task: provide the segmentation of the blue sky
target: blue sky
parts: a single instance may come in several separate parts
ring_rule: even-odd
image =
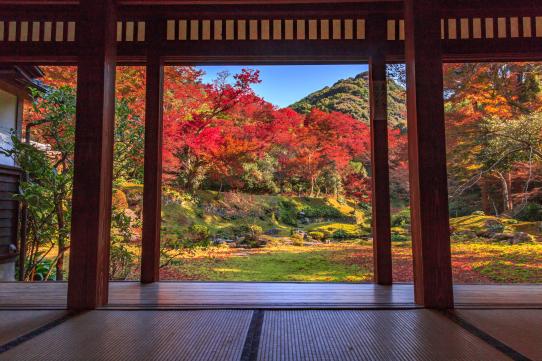
[[[280,107],[285,107],[309,94],[326,86],[329,86],[341,79],[354,76],[362,72],[367,70],[367,65],[359,64],[357,65],[284,65],[262,66],[205,66],[197,67],[205,71],[204,81],[209,82],[216,78],[217,73],[226,70],[232,74],[238,73],[243,68],[248,68],[260,70],[261,83],[253,87],[256,93],[266,100]]]

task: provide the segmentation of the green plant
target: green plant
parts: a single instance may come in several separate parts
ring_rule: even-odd
[[[542,221],[542,206],[541,204],[533,203],[527,203],[524,207],[520,209],[518,213],[516,214],[515,218],[520,220],[523,221],[531,221],[529,222],[538,221]]]
[[[304,238],[302,234],[298,233],[293,233],[291,237],[291,238],[293,245],[298,246],[303,246],[304,244]]]
[[[263,230],[261,226],[254,224],[247,226],[247,232],[245,236],[248,239],[252,241],[257,241],[260,235],[261,236],[263,234]]]
[[[51,261],[46,259],[42,259],[39,263],[34,266],[34,270],[33,279],[31,280],[38,281],[45,281],[50,279],[51,277],[51,273],[53,265]]]
[[[20,184],[19,193],[13,197],[27,207],[27,236],[26,240],[27,248],[24,279],[29,281],[37,278],[38,267],[42,267],[45,259],[52,256],[52,252],[56,248],[56,256],[50,265],[55,272],[55,279],[62,280],[64,275],[63,268],[64,255],[69,246],[69,227],[71,216],[71,193],[72,169],[66,160],[66,166],[52,164],[46,153],[29,144],[22,142],[14,132],[11,138],[13,145],[12,149],[1,149],[1,153],[14,159],[26,173],[26,178]],[[46,275],[43,280],[50,279]]]
[[[295,203],[290,200],[281,200],[279,203],[279,221],[285,224],[292,226],[297,226],[297,208]]]
[[[131,242],[132,234],[132,221],[130,217],[126,215],[122,209],[113,208],[112,212],[111,229],[110,265],[110,278],[125,280],[130,274],[136,257],[130,251],[127,246]]]
[[[334,231],[332,235],[333,238],[336,239],[345,239],[349,238],[350,234],[346,231],[342,229],[337,229],[339,230]]]
[[[130,251],[124,243],[116,241],[112,241],[110,249],[110,278],[117,280],[124,280],[128,278],[131,272],[135,257]]]
[[[359,209],[365,213],[370,213],[372,209],[371,204],[367,202],[359,202],[358,207]]]
[[[325,235],[324,232],[314,231],[310,232],[309,231],[309,236],[313,238],[314,239],[321,241],[321,240],[325,239]]]
[[[410,225],[410,208],[405,208],[403,209],[397,213],[392,216],[391,223],[392,227],[402,227]]]
[[[307,206],[302,209],[304,216],[310,218],[340,218],[344,216],[340,211],[333,207],[325,205],[320,205],[316,206]]]
[[[259,239],[263,232],[262,227],[256,224],[252,224],[248,225],[243,225],[239,226],[235,229],[234,233],[238,236],[244,237],[244,243],[250,246],[250,247],[254,247],[258,245]]]
[[[408,237],[402,234],[394,233],[392,233],[391,236],[391,241],[394,242],[403,242],[408,240]]]
[[[206,225],[198,224],[194,224],[189,227],[188,231],[187,236],[192,246],[200,246],[207,247],[210,243],[211,234],[209,229]]]

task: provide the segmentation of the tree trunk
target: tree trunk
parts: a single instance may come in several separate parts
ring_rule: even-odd
[[[480,182],[481,196],[481,205],[482,211],[486,214],[490,214],[491,210],[490,208],[489,189],[488,182],[487,178],[483,177],[482,177]]]
[[[503,207],[503,213],[505,213],[511,210],[510,205],[510,195],[508,179],[500,172],[496,172],[501,182],[502,191]]]
[[[508,195],[508,208],[509,210],[513,210],[514,208],[514,206],[512,194],[512,173],[510,172],[508,172],[507,177]]]
[[[56,275],[55,279],[58,281],[63,281],[63,272],[64,254],[66,247],[65,243],[64,226],[64,214],[62,206],[62,201],[57,201],[56,207],[58,230],[59,230],[58,247],[58,255],[56,265]]]

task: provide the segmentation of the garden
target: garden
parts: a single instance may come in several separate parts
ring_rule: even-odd
[[[259,96],[254,89],[262,83],[258,68],[244,68],[233,74],[221,71],[212,82],[204,79],[205,68],[175,66],[165,68],[161,249],[161,279],[171,280],[341,282],[372,282],[370,129],[368,123],[368,75],[365,71],[317,90],[287,107],[279,107]],[[542,95],[539,64],[490,63],[486,64],[447,64],[445,70],[446,125],[450,203],[450,226],[453,274],[455,283],[542,283]],[[18,163],[27,175],[17,199],[28,210],[24,281],[65,280],[69,267],[71,199],[75,119],[75,67],[43,67],[42,90],[33,90],[33,100],[25,106],[24,139],[12,134],[13,149],[1,150]],[[117,83],[112,212],[110,276],[116,280],[135,280],[139,278],[143,197],[144,101],[144,67],[118,67]],[[394,281],[412,282],[406,110],[403,67],[395,66],[389,68],[389,149]]]

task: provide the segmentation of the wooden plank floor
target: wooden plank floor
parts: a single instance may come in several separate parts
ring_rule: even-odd
[[[396,284],[390,287],[371,284],[319,283],[245,283],[189,282],[162,282],[144,285],[137,282],[110,282],[110,308],[162,308],[166,309],[201,308],[389,308],[404,308],[415,307],[413,296],[413,286],[409,284]],[[456,285],[454,289],[456,306],[460,308],[542,308],[542,285]],[[0,308],[8,309],[13,308],[64,308],[66,303],[67,283],[0,283]]]

